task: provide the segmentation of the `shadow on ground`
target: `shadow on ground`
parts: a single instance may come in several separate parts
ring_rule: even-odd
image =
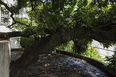
[[[39,60],[35,63],[34,63],[27,68],[27,69],[17,73],[17,77],[112,77],[110,76],[106,73],[88,63],[83,60],[76,58],[60,54],[41,54],[43,55],[38,55],[40,56]],[[23,52],[17,51],[13,52],[12,53],[11,60],[15,60],[20,57]]]

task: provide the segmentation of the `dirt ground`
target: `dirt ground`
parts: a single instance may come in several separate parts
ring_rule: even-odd
[[[21,71],[23,72],[18,72],[16,77],[112,77],[107,74],[108,73],[103,72],[97,68],[89,64],[84,61],[77,58],[71,57],[65,55],[57,54],[41,54],[43,55],[38,55],[40,56],[39,60],[31,65],[25,70]],[[12,53],[11,60],[15,60],[20,57],[23,52],[17,51],[13,52]]]

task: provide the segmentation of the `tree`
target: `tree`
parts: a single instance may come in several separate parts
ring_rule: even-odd
[[[108,60],[107,66],[106,64],[107,67],[116,69],[116,50],[112,56],[106,56],[105,58],[107,62]]]
[[[27,67],[34,62],[38,60],[39,56],[39,54],[41,54],[50,49],[54,48],[59,45],[63,43],[65,43],[71,40],[74,40],[76,46],[76,43],[77,45],[79,40],[83,41],[83,39],[90,41],[93,39],[94,39],[104,44],[104,46],[109,47],[107,46],[115,44],[116,40],[116,5],[115,1],[111,0],[65,0],[16,0],[17,2],[17,4],[16,5],[8,6],[7,4],[0,0],[0,4],[5,6],[5,7],[11,14],[11,18],[12,18],[14,22],[10,25],[7,27],[12,28],[15,26],[13,25],[19,24],[18,26],[20,27],[25,25],[25,27],[22,32],[14,32],[4,33],[0,33],[0,38],[5,39],[9,39],[10,37],[14,37],[18,36],[27,37],[33,36],[35,39],[33,43],[27,47],[26,46],[25,51],[22,56],[11,65],[11,71],[13,71],[17,68],[25,68]],[[26,7],[30,8],[29,13],[28,11],[29,18],[30,16],[29,20],[34,21],[29,24],[22,22],[14,17],[14,14],[18,14],[18,11],[22,8],[26,8]],[[37,25],[34,26],[31,24],[33,24],[33,22]],[[85,43],[85,47],[86,45],[88,43]],[[79,42],[79,44],[83,44],[81,43]]]

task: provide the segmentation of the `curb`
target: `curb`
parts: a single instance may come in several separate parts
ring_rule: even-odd
[[[76,55],[70,52],[64,51],[56,50],[56,53],[58,53],[70,56],[77,58],[79,58],[85,60],[87,60],[85,61],[93,65],[106,72],[110,74],[110,75],[114,75],[111,77],[116,77],[116,69],[111,68],[107,68],[105,67],[105,63],[102,62],[96,59],[90,58],[86,56],[80,55]]]

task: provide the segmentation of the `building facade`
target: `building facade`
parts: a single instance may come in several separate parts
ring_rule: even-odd
[[[8,27],[11,23],[12,25],[12,20],[10,16],[10,14],[8,10],[4,8],[4,6],[0,7],[0,32],[12,32],[12,29],[7,28],[7,25]],[[21,47],[19,42],[17,40],[20,38],[18,37],[12,37],[14,38],[10,38],[11,49],[12,48],[20,48]]]

